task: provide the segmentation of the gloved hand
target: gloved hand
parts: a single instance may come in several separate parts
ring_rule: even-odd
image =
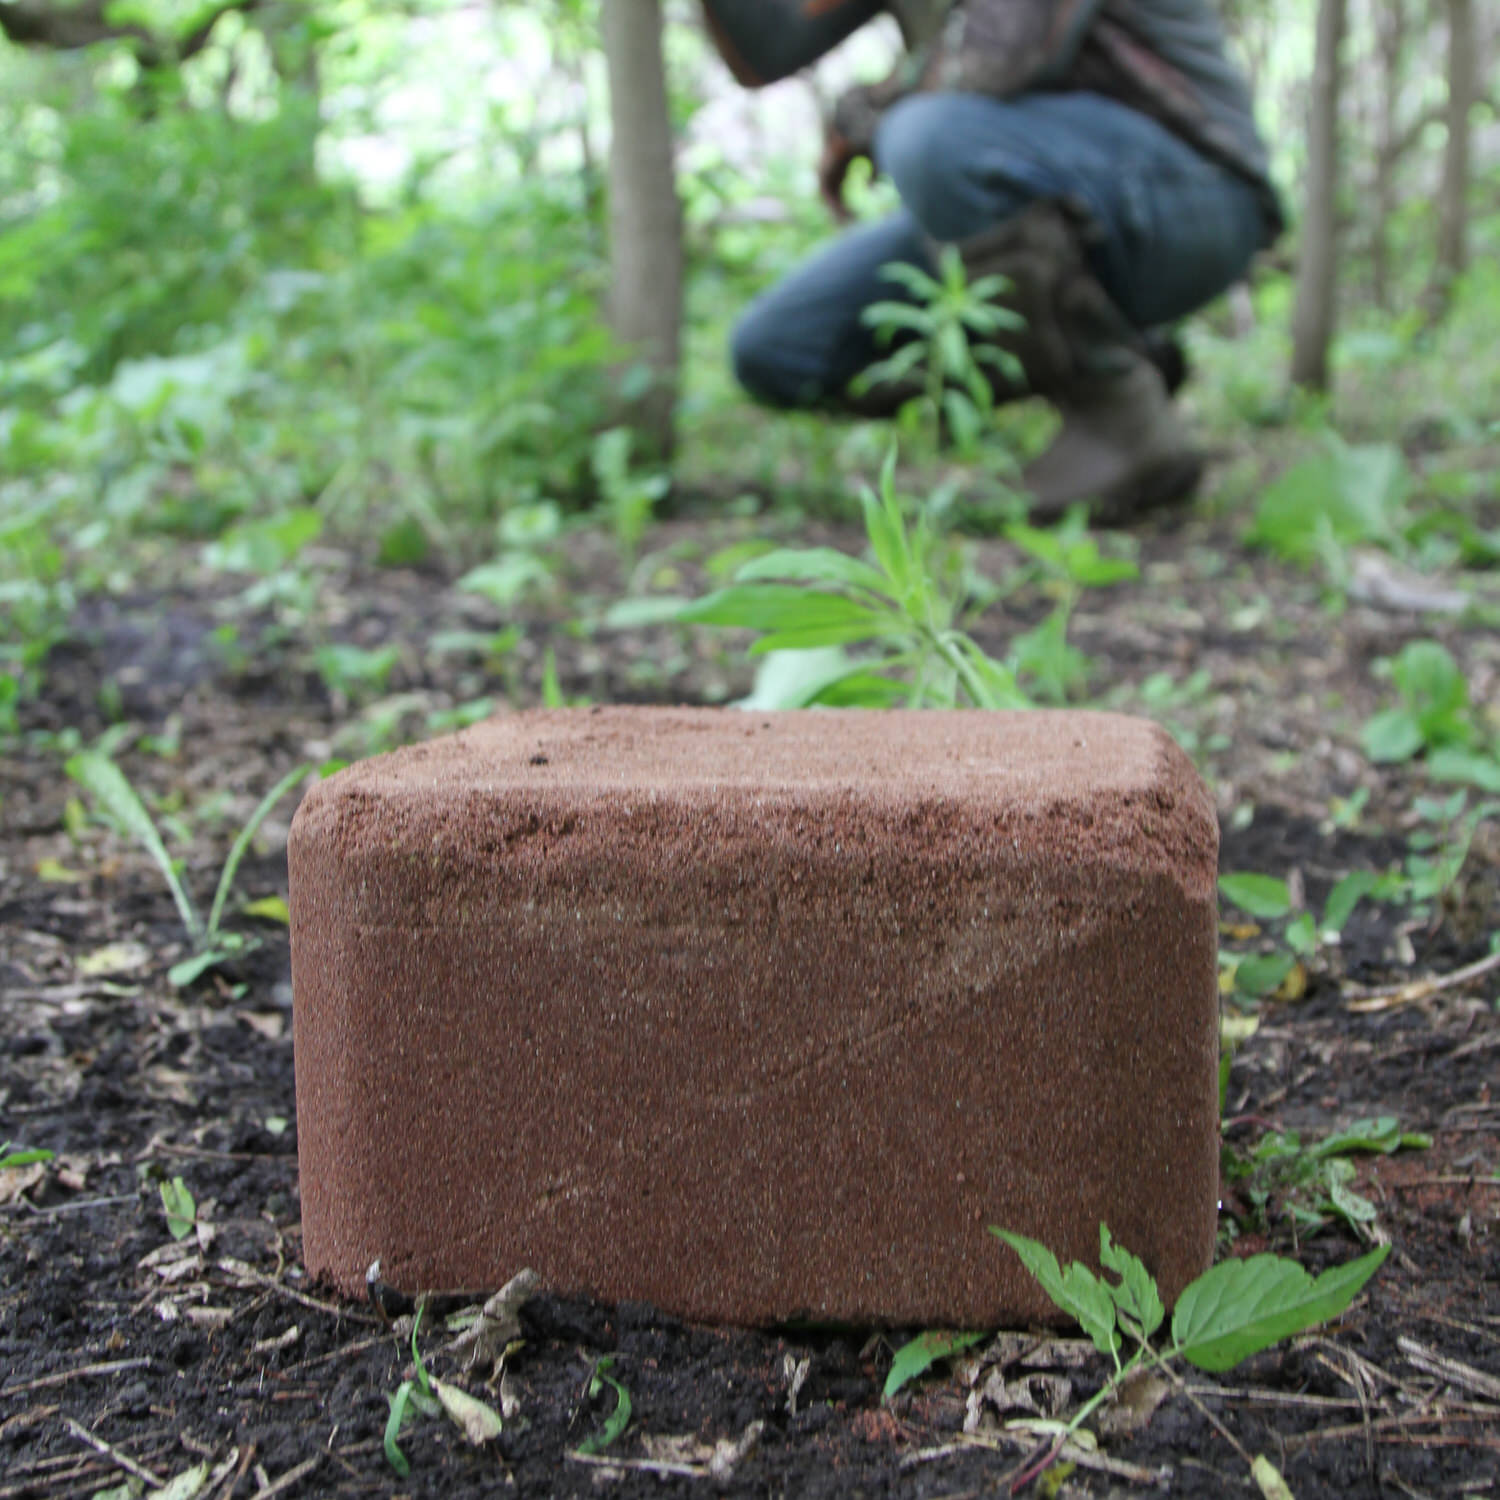
[[[847,224],[853,217],[844,201],[844,183],[851,164],[866,152],[856,147],[834,127],[830,126],[826,132],[823,152],[818,167],[818,181],[820,193],[836,221]]]

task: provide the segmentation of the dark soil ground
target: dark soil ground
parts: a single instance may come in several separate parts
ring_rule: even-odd
[[[300,1269],[288,942],[275,920],[246,920],[259,949],[181,992],[165,976],[185,947],[174,908],[153,867],[136,848],[70,809],[61,751],[121,716],[157,738],[120,749],[118,761],[157,809],[204,902],[237,826],[264,791],[297,761],[361,754],[449,722],[437,716],[481,695],[520,705],[538,700],[545,647],[553,647],[564,692],[603,701],[723,702],[750,682],[739,644],[710,635],[566,629],[580,594],[606,603],[622,585],[607,541],[580,533],[561,581],[573,604],[531,608],[520,643],[495,660],[436,648],[442,631],[495,631],[497,612],[434,574],[365,570],[323,553],[310,609],[245,600],[236,581],[198,573],[84,601],[0,767],[1,1138],[57,1153],[52,1161],[0,1173],[0,1498],[90,1496],[130,1481],[156,1485],[206,1461],[215,1500],[328,1495],[975,1496],[1006,1493],[1036,1448],[983,1393],[993,1369],[1047,1400],[1077,1403],[1101,1384],[1105,1363],[1073,1340],[997,1338],[881,1403],[884,1374],[905,1331],[818,1333],[688,1327],[648,1308],[537,1296],[521,1311],[525,1339],[488,1390],[445,1352],[436,1307],[420,1336],[427,1363],[508,1412],[504,1435],[477,1449],[445,1417],[419,1418],[402,1435],[411,1473],[398,1478],[381,1448],[390,1394],[410,1371],[411,1349],[368,1305],[340,1305]],[[1298,1497],[1452,1497],[1500,1490],[1500,971],[1426,994],[1399,988],[1485,958],[1500,920],[1500,851],[1490,822],[1451,889],[1423,908],[1369,902],[1312,966],[1301,998],[1265,1001],[1230,1073],[1225,1142],[1242,1156],[1273,1127],[1315,1136],[1382,1113],[1433,1137],[1429,1149],[1358,1158],[1353,1187],[1376,1207],[1363,1241],[1339,1220],[1313,1231],[1274,1184],[1225,1180],[1225,1254],[1273,1248],[1318,1271],[1388,1238],[1390,1259],[1341,1321],[1215,1378],[1188,1369],[1144,1423],[1120,1411],[1095,1467],[1047,1476],[1051,1494],[1254,1495],[1246,1457],[1266,1454]],[[1500,648],[1491,632],[1352,603],[1330,610],[1315,581],[1245,553],[1228,531],[1200,520],[1139,537],[1143,582],[1085,599],[1073,638],[1095,661],[1090,701],[1137,708],[1154,672],[1190,686],[1150,701],[1199,760],[1220,802],[1224,869],[1288,877],[1315,908],[1342,873],[1399,866],[1417,829],[1421,769],[1374,770],[1358,751],[1357,729],[1388,693],[1371,665],[1412,637],[1438,635],[1463,661],[1476,703],[1500,701]],[[665,590],[694,591],[713,550],[754,533],[757,522],[689,519],[658,526],[638,576]],[[400,658],[376,703],[347,703],[312,670],[313,643],[397,644]],[[238,881],[245,900],[283,895],[290,798],[269,820]],[[634,1403],[630,1429],[594,1462],[577,1455],[615,1398],[588,1398],[590,1371],[604,1354]],[[992,608],[977,633],[992,650],[1047,605],[1027,587]],[[177,1176],[195,1196],[199,1228],[180,1243],[170,1237],[158,1185]],[[1014,576],[1014,554],[985,543],[978,564],[995,578]],[[857,547],[853,533],[805,526],[800,533]]]

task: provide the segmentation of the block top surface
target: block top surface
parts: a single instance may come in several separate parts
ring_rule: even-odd
[[[958,816],[966,827],[1050,828],[1067,842],[1121,854],[1196,882],[1214,876],[1218,830],[1211,798],[1189,759],[1159,725],[1129,716],[1083,711],[807,710],[776,713],[645,707],[602,707],[504,713],[459,733],[358,763],[311,789],[296,817],[293,845],[327,837],[351,852],[362,841],[357,827],[394,822],[411,838],[518,814],[650,807],[702,830],[718,819],[798,819],[820,808],[839,821],[887,826],[918,811]]]
[[[1117,714],[1077,711],[818,710],[752,713],[733,710],[602,707],[527,711],[496,716],[457,734],[365,761],[342,771],[332,784],[346,791],[431,796],[525,790],[674,792],[853,792],[895,801],[948,796],[1008,803],[1033,795],[1048,802],[1145,790],[1198,777],[1174,741],[1152,722]]]

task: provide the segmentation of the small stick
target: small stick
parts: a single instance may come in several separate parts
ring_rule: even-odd
[[[268,1500],[297,1483],[314,1469],[321,1462],[323,1455],[319,1452],[311,1458],[287,1471],[273,1482],[258,1489],[251,1500]]]
[[[142,1357],[87,1365],[37,1378],[21,1384],[0,1389],[0,1399],[62,1384],[77,1378],[107,1375],[122,1371],[146,1367],[152,1363],[150,1357]]]
[[[1491,1401],[1500,1401],[1500,1378],[1443,1355],[1406,1336],[1400,1336],[1397,1341],[1398,1348],[1412,1365],[1425,1373],[1445,1380]]]
[[[1358,987],[1347,992],[1348,1008],[1353,1011],[1384,1008],[1377,1006],[1367,1006],[1364,1002],[1392,1000],[1402,1003],[1414,1003],[1437,993],[1462,986],[1489,973],[1500,969],[1500,951],[1442,976],[1430,976],[1417,980],[1370,988]]]
[[[88,1445],[125,1471],[154,1488],[159,1489],[165,1485],[163,1480],[71,1418],[64,1416],[63,1421],[68,1430],[74,1437]]]

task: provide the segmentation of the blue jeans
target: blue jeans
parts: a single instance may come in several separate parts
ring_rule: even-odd
[[[1004,101],[974,94],[938,93],[909,96],[886,113],[876,134],[875,162],[899,190],[903,210],[883,222],[853,228],[751,304],[734,333],[732,350],[735,373],[752,396],[779,407],[804,407],[838,395],[859,372],[885,354],[859,316],[868,304],[905,295],[878,270],[892,260],[931,266],[927,240],[954,241],[988,230],[1039,200],[1066,201],[1083,211],[1087,225],[1084,247],[1093,272],[1124,314],[1141,329],[1175,320],[1213,299],[1241,277],[1265,239],[1264,214],[1251,184],[1203,156],[1148,116],[1097,94],[1044,92]]]

